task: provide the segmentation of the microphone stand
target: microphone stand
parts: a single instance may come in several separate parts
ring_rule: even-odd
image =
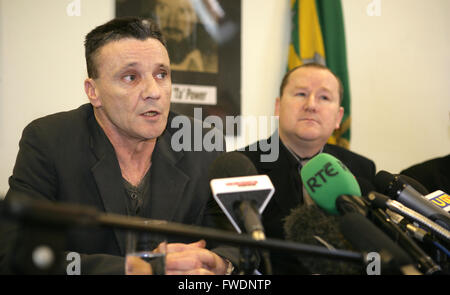
[[[323,247],[316,246],[275,239],[255,240],[250,235],[234,233],[215,229],[169,222],[165,223],[144,223],[144,218],[127,216],[116,214],[99,212],[94,207],[56,203],[47,201],[33,200],[28,197],[18,195],[5,201],[0,201],[0,217],[17,220],[26,225],[40,226],[48,229],[53,228],[60,232],[67,227],[102,227],[136,231],[162,233],[168,235],[211,240],[249,249],[256,249],[273,250],[294,253],[302,255],[311,255],[319,257],[346,261],[365,265],[365,256],[361,253],[344,250],[329,250]]]

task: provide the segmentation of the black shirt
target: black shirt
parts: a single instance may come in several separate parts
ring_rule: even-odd
[[[130,184],[127,180],[123,178],[123,182],[125,190],[127,196],[126,201],[127,199],[127,214],[130,216],[140,216],[142,213],[141,209],[143,208],[144,200],[149,199],[150,189],[150,168],[147,172],[143,178],[137,186]]]

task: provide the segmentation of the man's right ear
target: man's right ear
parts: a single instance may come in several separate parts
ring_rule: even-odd
[[[101,101],[98,96],[96,84],[94,80],[90,78],[87,78],[84,82],[84,84],[85,92],[89,99],[91,104],[95,107],[101,107]]]
[[[275,103],[275,107],[274,114],[275,116],[279,116],[280,102],[280,97],[277,97]]]

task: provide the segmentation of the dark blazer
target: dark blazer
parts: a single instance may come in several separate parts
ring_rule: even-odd
[[[280,140],[279,143],[279,155],[277,160],[273,162],[261,162],[261,155],[269,152],[262,152],[260,148],[261,141],[245,148],[243,152],[253,163],[259,173],[268,175],[272,182],[275,188],[274,195],[262,214],[263,225],[268,238],[285,239],[284,224],[284,219],[292,212],[290,211],[303,203],[302,197],[303,197],[301,177],[298,171],[298,163],[292,155],[286,148]],[[357,177],[365,178],[367,181],[372,182],[376,172],[375,166],[374,162],[360,155],[335,145],[325,144],[323,152],[328,153],[341,160],[350,170]],[[274,274],[301,274],[308,273],[308,270],[293,262],[294,261],[290,255],[284,255],[283,253],[271,252],[271,259]],[[266,141],[271,143],[273,136],[279,136],[277,131]]]
[[[9,180],[10,188],[5,199],[14,197],[15,192],[24,193],[34,198],[69,203],[74,203],[91,206],[102,212],[127,215],[127,207],[120,168],[113,147],[95,119],[92,106],[87,103],[75,110],[54,114],[35,120],[24,129],[20,144],[20,148],[12,175]],[[170,113],[166,131],[158,139],[152,158],[152,165],[149,179],[150,183],[151,197],[144,201],[142,218],[161,219],[186,224],[216,227],[218,219],[225,220],[226,216],[217,216],[217,210],[212,210],[210,215],[209,208],[214,201],[211,196],[207,173],[209,166],[220,152],[197,152],[183,151],[175,152],[171,147],[172,136],[177,130],[170,127],[174,114]],[[124,273],[125,233],[119,229],[72,229],[67,237],[66,251],[74,251],[82,254],[81,267],[82,273]],[[192,120],[191,124],[201,124]],[[3,249],[3,255],[8,251]],[[233,261],[237,259],[226,257]]]
[[[447,193],[450,193],[450,154],[445,156],[428,160],[418,164],[416,164],[400,172],[400,174],[406,175],[411,177],[416,180],[421,184],[431,193],[437,190],[441,190]]]

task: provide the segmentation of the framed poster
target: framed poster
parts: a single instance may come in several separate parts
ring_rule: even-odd
[[[172,87],[171,110],[178,113],[198,118],[200,112],[202,120],[211,115],[221,117],[225,133],[226,116],[239,116],[241,111],[241,0],[116,0],[116,16],[131,16],[150,17],[158,23],[166,40],[172,68]],[[239,130],[226,127],[227,133],[238,134]]]

